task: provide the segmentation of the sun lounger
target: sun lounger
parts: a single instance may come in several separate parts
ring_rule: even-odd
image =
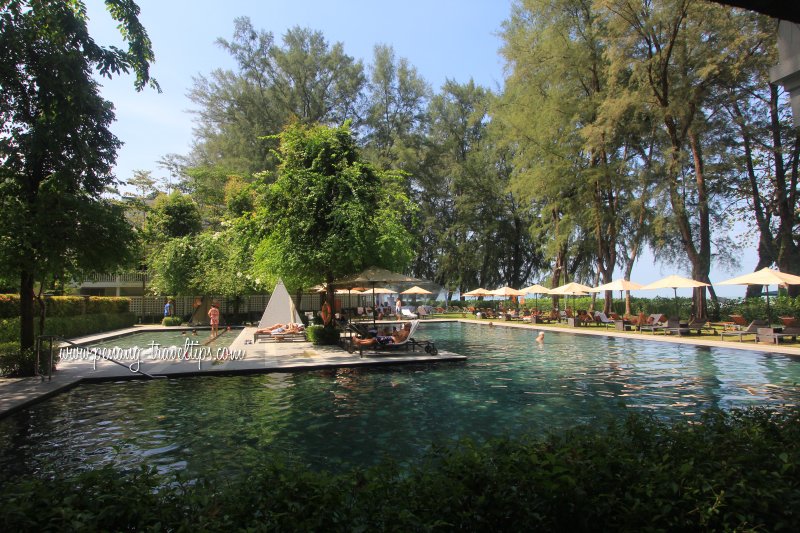
[[[727,336],[737,336],[741,343],[743,335],[756,335],[758,332],[758,328],[768,327],[768,323],[764,320],[754,320],[748,325],[746,329],[738,331],[724,331],[720,333],[722,341]]]
[[[701,335],[703,330],[713,332],[711,333],[716,333],[716,331],[713,327],[709,326],[707,320],[696,319],[683,326],[678,323],[677,325],[664,328],[665,334],[672,333],[677,333],[679,336],[685,334],[691,334],[691,332],[696,331],[697,335]]]
[[[769,341],[778,344],[781,339],[786,338],[790,338],[795,341],[797,340],[797,336],[800,335],[800,327],[794,326],[785,326],[780,333],[775,331],[769,327],[761,327],[757,329],[756,338],[756,342]]]
[[[639,326],[639,331],[651,331],[652,334],[654,334],[656,330],[662,330],[666,328],[666,324],[664,322],[664,315],[657,313],[649,315],[647,323]]]
[[[596,311],[594,317],[596,323],[605,325],[606,329],[610,326],[609,325],[615,326],[616,324],[614,320],[610,319],[606,316],[604,312]]]
[[[300,331],[286,332],[279,331],[267,332],[256,332],[253,339],[254,343],[258,343],[260,340],[273,341],[306,341],[307,339],[305,329],[304,327],[300,326]]]
[[[404,308],[403,307],[401,311],[401,315],[403,318],[410,319],[416,319],[418,315],[414,313],[408,309]]]
[[[748,324],[743,316],[735,314],[730,314],[730,320],[735,326],[738,331],[744,328],[748,327]]]
[[[418,348],[432,355],[436,355],[438,352],[433,341],[417,341],[413,336],[419,325],[419,320],[413,320],[408,335],[405,340],[396,343],[382,344],[378,343],[368,346],[358,345],[360,357],[363,357],[365,350],[377,352],[387,352],[401,350],[414,351]]]

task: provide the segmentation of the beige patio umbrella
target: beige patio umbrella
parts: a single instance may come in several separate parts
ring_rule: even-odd
[[[474,290],[463,293],[463,296],[489,296],[491,295],[491,291],[489,291],[483,288],[479,288]]]
[[[563,295],[573,295],[573,308],[574,306],[574,296],[579,295],[586,295],[592,288],[582,284],[575,282],[571,282],[564,285],[555,288],[550,290],[548,294]]]
[[[489,291],[491,295],[508,297],[513,296],[523,296],[528,293],[521,290],[514,289],[508,286],[503,287]]]
[[[624,300],[622,293],[624,291],[639,290],[644,286],[640,284],[626,279],[619,279],[608,283],[600,285],[591,289],[590,292],[595,292],[614,291],[619,290],[621,298]],[[612,307],[613,305],[613,295],[612,297]]]
[[[538,284],[534,284],[520,290],[525,292],[525,294],[535,294],[535,304],[537,312],[539,311],[538,304],[538,294],[549,294],[551,289]]]
[[[592,288],[582,284],[576,282],[572,282],[549,290],[549,294],[562,295],[585,295],[592,290]]]
[[[769,295],[769,285],[800,285],[800,276],[786,273],[768,268],[763,269],[727,280],[717,283],[720,285],[760,285],[767,286],[766,296],[767,314],[767,319],[771,320],[770,314]]]
[[[524,296],[526,293],[520,290],[514,289],[508,286],[504,286],[494,290],[488,291],[494,296],[500,296],[505,298],[521,296]]]
[[[414,304],[412,305],[416,305],[416,295],[429,295],[433,293],[419,286],[414,286],[402,292],[399,294],[406,295],[413,295]]]
[[[398,291],[383,287],[377,287],[372,290],[376,294],[396,294],[399,292]]]
[[[379,284],[400,284],[420,282],[420,279],[394,272],[379,267],[371,266],[355,276],[334,281],[332,284],[335,287],[370,287],[373,291],[373,308],[375,304],[375,290]]]
[[[667,288],[672,288],[674,292],[674,296],[676,312],[676,316],[679,316],[677,296],[677,288],[693,288],[710,286],[707,283],[675,275],[671,275],[641,287],[640,290],[653,290]]]

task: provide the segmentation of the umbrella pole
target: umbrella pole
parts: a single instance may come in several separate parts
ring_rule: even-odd
[[[677,297],[677,288],[673,287],[674,293],[675,309],[676,313],[676,317],[679,321],[680,318],[679,313],[679,309]]]
[[[769,296],[769,285],[766,285],[766,306],[767,316],[768,326],[771,326],[772,322],[771,320]]]
[[[374,282],[372,287],[373,303],[372,307],[373,321],[373,329],[377,329],[376,324],[376,304],[375,289],[375,285]]]

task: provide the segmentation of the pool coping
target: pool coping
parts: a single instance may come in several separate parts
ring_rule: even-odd
[[[435,356],[421,352],[383,354],[367,354],[363,357],[349,353],[337,346],[314,346],[308,342],[266,342],[251,344],[245,342],[251,340],[256,327],[249,326],[243,328],[229,346],[230,350],[244,350],[246,354],[242,361],[226,361],[220,364],[206,363],[207,369],[202,369],[202,362],[186,361],[155,364],[149,373],[169,378],[205,376],[222,376],[285,372],[298,372],[342,368],[371,367],[404,364],[434,364],[466,361],[466,356],[443,351]],[[100,370],[89,368],[91,363],[84,361],[59,362],[59,368],[48,380],[46,376],[0,380],[0,419],[22,409],[86,382],[115,381],[147,378],[122,367],[103,366]],[[484,326],[528,329],[534,332],[538,331],[600,336],[698,346],[727,348],[769,354],[800,356],[800,347],[727,341],[691,336],[686,337],[624,332],[588,327],[569,327],[523,323],[515,321],[459,318],[430,318],[423,321],[431,323],[453,322],[475,324]],[[177,331],[203,328],[165,327],[157,324],[136,326],[101,334],[71,339],[74,343],[82,345],[145,331]],[[185,365],[196,365],[198,370],[190,369]],[[383,321],[382,323],[391,324],[397,321]]]

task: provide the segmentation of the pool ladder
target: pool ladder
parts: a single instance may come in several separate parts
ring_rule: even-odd
[[[42,383],[45,378],[44,374],[39,373],[41,361],[41,354],[44,341],[49,340],[49,362],[47,374],[48,380],[51,382],[54,357],[54,340],[68,344],[74,347],[83,349],[96,356],[126,368],[134,372],[152,379],[166,378],[166,376],[156,376],[140,370],[134,370],[128,365],[100,353],[93,349],[75,343],[59,335],[38,335],[36,345],[36,375],[40,375]]]

